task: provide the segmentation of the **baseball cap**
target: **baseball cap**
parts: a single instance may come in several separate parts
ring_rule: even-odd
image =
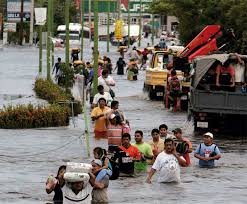
[[[172,131],[174,133],[182,133],[182,129],[181,128],[177,128]]]
[[[206,133],[202,136],[208,136],[212,138],[213,140],[213,134],[209,132]]]
[[[94,159],[91,163],[94,163],[98,165],[98,166],[102,166],[102,161],[98,159]]]

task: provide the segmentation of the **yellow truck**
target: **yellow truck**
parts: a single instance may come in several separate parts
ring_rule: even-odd
[[[149,65],[146,70],[146,75],[144,85],[144,91],[147,91],[150,99],[152,100],[155,99],[162,99],[164,98],[165,88],[167,84],[167,81],[169,72],[169,68],[173,63],[173,59],[175,55],[176,57],[176,53],[172,53],[171,51],[153,51],[153,56],[151,61]],[[177,75],[182,75],[182,71],[177,71]]]

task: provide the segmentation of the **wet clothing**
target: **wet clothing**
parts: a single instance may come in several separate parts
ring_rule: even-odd
[[[71,54],[71,58],[73,62],[79,60],[79,56],[78,52],[74,52]]]
[[[136,147],[132,145],[130,145],[130,146],[127,150],[125,147],[121,146],[118,147],[114,153],[113,160],[114,161],[118,160],[119,168],[120,173],[123,173],[129,175],[133,175],[134,173],[134,160],[140,160],[141,156],[140,153]]]
[[[107,128],[108,144],[108,151],[110,152],[114,152],[117,148],[117,147],[121,145],[121,140],[123,132],[123,126],[121,125],[117,125],[109,124]]]
[[[104,87],[104,91],[107,92],[111,91],[110,90],[110,86],[114,86],[115,84],[115,82],[111,76],[106,77],[108,78],[103,78],[101,75],[98,79],[98,85],[102,85]]]
[[[151,140],[147,143],[151,146],[153,153],[156,152],[160,153],[160,152],[164,151],[164,140],[160,138],[158,142],[153,142],[155,141]],[[153,164],[153,160],[148,159],[147,162],[149,164]]]
[[[135,170],[140,171],[147,171],[147,166],[146,157],[151,158],[153,157],[153,154],[151,146],[147,143],[143,142],[142,144],[133,144],[133,146],[137,147],[139,151],[143,156],[141,160],[142,161],[135,162]]]
[[[198,154],[202,157],[210,157],[220,154],[219,148],[214,144],[213,144],[209,146],[207,146],[203,143],[201,143],[197,148],[195,152],[197,154]],[[203,160],[199,160],[199,166],[202,167],[214,167],[215,163],[214,165],[214,160],[205,161]]]
[[[245,65],[244,63],[242,64],[238,63],[234,65],[233,66],[235,70],[235,82],[238,83],[245,82]]]
[[[108,106],[110,106],[112,101],[113,101],[112,97],[111,96],[108,92],[104,92],[104,94],[103,95],[99,93],[96,94],[93,99],[93,104],[98,104],[98,100],[101,98],[104,98],[105,99]]]
[[[64,186],[61,187],[58,181],[55,187],[54,192],[55,193],[53,198],[54,204],[63,204],[63,195],[62,188]],[[57,176],[56,179],[58,179]]]
[[[189,165],[191,164],[190,157],[189,153],[186,153],[182,155],[186,161],[186,164]],[[188,139],[184,137],[182,137],[182,141],[186,142],[189,146],[189,149],[192,149],[192,144],[189,139]]]
[[[73,192],[69,186],[69,184],[66,184],[63,189],[63,204],[76,204],[74,203],[81,204],[91,204],[92,196],[92,191],[93,189],[90,183],[88,183],[85,188],[80,191],[77,195]]]
[[[95,125],[94,129],[95,135],[96,137],[100,137],[105,138],[106,136],[107,131],[106,124],[106,120],[105,116],[103,116],[95,120]],[[91,117],[96,117],[100,115],[101,114],[106,114],[106,112],[110,110],[109,108],[105,106],[102,110],[100,107],[98,107],[94,108],[91,113]]]
[[[117,74],[120,75],[124,75],[124,68],[126,65],[125,61],[121,59],[117,61]]]
[[[172,154],[168,154],[164,151],[160,153],[156,159],[152,167],[154,169],[157,171],[159,171],[158,181],[159,183],[168,182],[180,182],[180,168],[179,163],[176,157]]]
[[[104,176],[100,181],[97,181],[104,184],[104,188],[102,189],[98,189],[94,188],[92,192],[92,204],[104,203],[108,203],[108,200],[107,189],[109,185],[109,176],[108,175]]]

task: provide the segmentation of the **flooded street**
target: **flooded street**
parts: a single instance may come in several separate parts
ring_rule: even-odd
[[[79,162],[91,161],[92,157],[86,159],[86,149],[84,133],[84,122],[83,115],[79,115],[75,120],[75,126],[71,123],[69,127],[16,130],[0,129],[0,184],[0,203],[43,204],[52,200],[53,194],[47,195],[45,191],[45,183],[49,173],[56,174],[58,167],[68,161]],[[121,178],[111,182],[108,190],[110,203],[120,204],[143,203],[169,203],[173,204],[223,203],[242,204],[246,203],[247,191],[247,145],[246,140],[240,139],[231,140],[216,137],[215,141],[224,156],[215,164],[219,167],[212,169],[200,169],[197,165],[197,160],[191,155],[193,166],[181,169],[181,184],[157,184],[155,176],[152,184],[145,183],[146,174],[136,178]],[[166,123],[170,131],[174,128],[181,127],[185,130],[184,136],[188,137],[192,142],[194,150],[201,141],[203,137],[193,135],[193,126],[187,119],[186,113],[175,113],[165,110],[162,101],[150,101],[142,91],[145,74],[142,70],[137,81],[128,81],[126,76],[118,76],[114,72],[113,77],[116,82],[115,90],[117,98],[120,102],[120,107],[125,113],[130,122],[132,133],[138,129],[143,130],[145,142],[151,139],[150,133],[153,128],[157,128],[162,123]],[[30,103],[47,103],[35,98],[32,90],[35,79],[38,73],[38,48],[5,48],[0,53],[0,106],[7,104]],[[95,140],[91,133],[90,141],[91,150],[96,146],[107,148],[107,140]],[[109,56],[112,57],[114,66],[118,55],[114,46]],[[100,54],[105,56],[105,42],[100,42]],[[84,56],[88,61],[91,57],[91,49],[87,49]],[[55,55],[64,58],[63,51],[57,51]],[[90,127],[90,132],[93,133],[92,124],[89,119]],[[45,70],[45,60],[42,68]],[[43,75],[47,76],[44,70]],[[46,54],[44,50],[44,59]]]

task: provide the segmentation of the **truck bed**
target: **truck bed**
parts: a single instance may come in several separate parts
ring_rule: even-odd
[[[233,92],[221,91],[207,91],[191,89],[191,108],[193,112],[208,112],[215,113],[230,114],[234,114],[247,115],[247,93],[244,93],[240,92],[240,88],[237,88],[238,91]]]

